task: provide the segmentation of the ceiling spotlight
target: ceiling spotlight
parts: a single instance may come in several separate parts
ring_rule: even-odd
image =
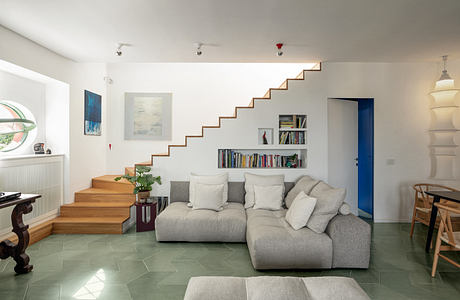
[[[129,44],[123,43],[118,43],[117,45],[117,49],[115,53],[118,56],[122,56],[123,52],[122,51],[122,47],[126,46],[130,46]]]
[[[276,54],[278,55],[276,56],[281,56],[283,55],[283,51],[281,50],[283,46],[283,43],[277,43],[276,46],[278,50]]]
[[[201,43],[195,43],[194,45],[196,48],[196,52],[195,52],[197,56],[201,56],[202,55],[202,51],[201,48],[203,44]]]

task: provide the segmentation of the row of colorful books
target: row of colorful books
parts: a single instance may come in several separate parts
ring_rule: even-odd
[[[284,132],[280,132],[279,144],[304,144],[306,143],[305,138],[305,132],[301,131],[295,131],[297,132],[291,131],[286,131]]]
[[[257,153],[251,154],[245,154],[229,149],[220,149],[219,152],[219,168],[298,168],[302,166],[302,161],[297,154],[292,155],[288,156],[271,154],[261,154]]]
[[[298,116],[294,115],[293,114],[292,119],[284,119],[279,121],[279,127],[282,128],[306,128],[306,121],[307,117],[305,116]]]

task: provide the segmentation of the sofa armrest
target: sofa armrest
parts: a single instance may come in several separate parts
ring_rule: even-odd
[[[361,219],[352,214],[347,215],[337,215],[330,221],[326,229],[326,232],[332,240],[333,250],[333,259],[332,268],[368,268],[370,257],[371,233],[371,226]]]

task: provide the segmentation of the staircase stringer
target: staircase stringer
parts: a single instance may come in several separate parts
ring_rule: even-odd
[[[188,143],[188,139],[193,138],[204,138],[204,129],[215,129],[220,128],[222,124],[222,120],[227,119],[236,119],[238,116],[238,111],[241,109],[254,109],[256,101],[264,101],[271,100],[272,95],[272,91],[284,91],[289,89],[289,81],[300,81],[305,80],[305,76],[306,72],[317,72],[322,70],[322,65],[323,64],[319,63],[319,69],[303,70],[294,78],[289,78],[284,81],[278,88],[269,88],[263,97],[253,97],[249,105],[247,106],[236,106],[234,112],[233,116],[220,116],[218,119],[218,125],[203,125],[201,131],[201,135],[186,135],[184,140],[184,144],[174,144],[168,145],[167,153],[155,154],[151,154],[149,161],[134,164],[136,166],[153,166],[153,161],[155,157],[169,157],[171,154],[171,149],[179,147],[187,147]]]

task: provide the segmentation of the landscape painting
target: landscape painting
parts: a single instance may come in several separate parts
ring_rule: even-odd
[[[169,140],[171,137],[171,105],[172,93],[125,93],[125,139],[130,140]]]
[[[101,135],[101,96],[92,92],[85,90],[84,93],[85,97],[84,116],[84,135],[102,136]]]

